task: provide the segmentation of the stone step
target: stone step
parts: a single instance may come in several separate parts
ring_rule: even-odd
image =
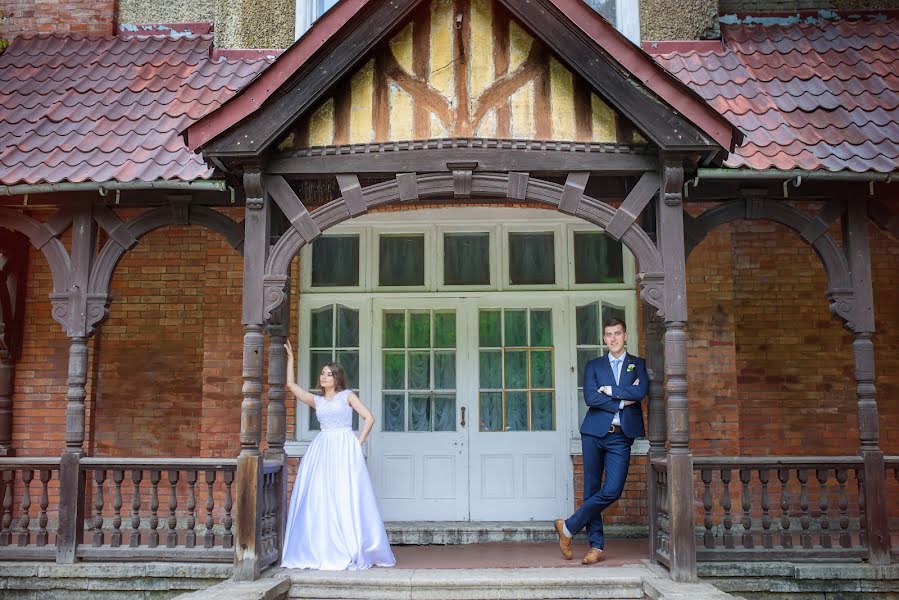
[[[384,524],[391,544],[426,545],[470,544],[496,542],[549,542],[558,539],[551,521],[389,521]],[[611,538],[623,538],[646,537],[648,533],[647,527],[610,524],[605,526],[605,535]]]

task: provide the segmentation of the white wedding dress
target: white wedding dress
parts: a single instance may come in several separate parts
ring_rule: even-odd
[[[315,396],[316,414],[322,430],[313,440],[301,461],[290,502],[281,567],[331,570],[361,570],[374,566],[394,566],[395,561],[379,511],[360,444],[351,426],[353,409],[348,403],[349,390],[343,390],[330,400]]]

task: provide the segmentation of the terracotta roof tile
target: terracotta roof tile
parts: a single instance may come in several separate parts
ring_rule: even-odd
[[[17,38],[0,57],[0,185],[89,181],[190,180],[210,177],[213,171],[200,156],[188,150],[179,132],[218,106],[253,79],[271,62],[266,60],[215,61],[211,57],[211,36],[156,37],[94,37],[71,35],[45,35]]]
[[[725,166],[758,169],[792,169],[891,172],[899,168],[899,19],[876,19],[848,20],[778,26],[724,25],[722,31],[724,50],[658,54],[655,59],[691,87],[747,135],[746,141],[727,160]]]

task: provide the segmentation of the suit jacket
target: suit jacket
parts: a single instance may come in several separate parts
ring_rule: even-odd
[[[620,410],[620,420],[623,433],[631,438],[642,437],[645,433],[642,410],[642,400],[647,394],[649,381],[644,359],[627,353],[620,369],[619,384],[616,384],[608,354],[590,361],[585,368],[583,384],[584,397],[588,410],[580,429],[581,434],[603,437],[608,433],[615,413],[619,411],[620,400],[634,400],[634,403]],[[611,396],[602,394],[597,390],[602,386],[611,386]],[[632,364],[634,368],[629,371],[628,366]],[[639,385],[633,384],[639,378]]]

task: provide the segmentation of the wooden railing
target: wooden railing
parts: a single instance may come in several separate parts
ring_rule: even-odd
[[[899,542],[899,456],[884,456],[885,470],[886,495],[888,500],[888,521],[890,533],[894,543]],[[892,550],[892,558],[894,562],[899,561],[899,549]]]
[[[4,559],[35,560],[53,560],[55,556],[55,524],[58,519],[56,497],[58,493],[60,458],[0,458],[0,556]]]
[[[842,559],[864,558],[868,555],[864,513],[865,508],[863,460],[859,457],[694,457],[695,484],[702,504],[702,519],[698,522],[697,561],[837,558]]]
[[[141,559],[230,562],[233,558],[233,519],[235,460],[183,459],[131,459],[83,458],[80,462],[85,479],[84,513],[87,524],[82,543],[77,546],[76,557],[84,559],[121,560]]]
[[[282,548],[282,521],[281,516],[286,508],[282,506],[282,479],[285,475],[281,461],[265,461],[263,469],[262,479],[263,491],[263,503],[262,512],[259,517],[260,521],[262,557],[261,562],[262,567],[277,563],[280,559]]]
[[[652,546],[654,555],[654,559],[666,566],[670,566],[670,526],[669,515],[670,497],[668,483],[667,461],[663,459],[653,459],[651,463],[651,474],[654,484],[652,488],[654,496],[653,503],[656,515],[649,515],[654,521]]]

